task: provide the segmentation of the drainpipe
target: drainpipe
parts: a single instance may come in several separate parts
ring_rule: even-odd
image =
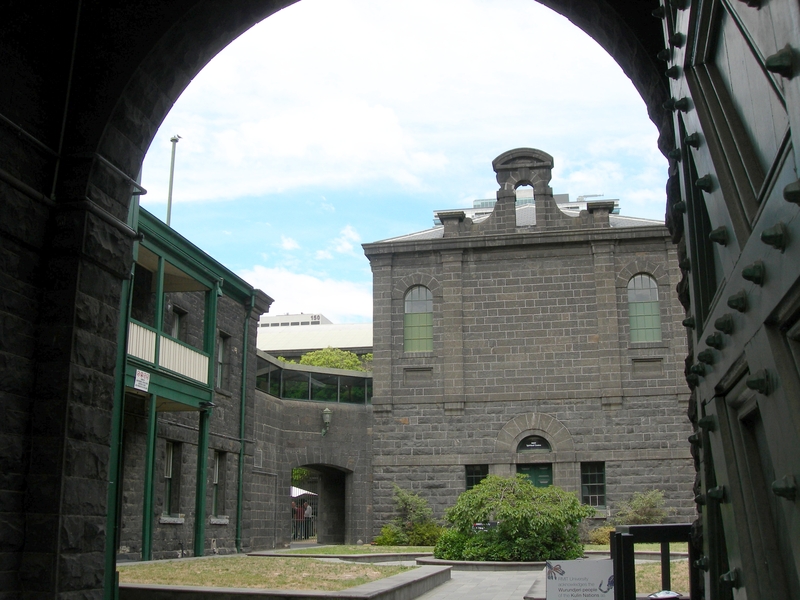
[[[194,551],[194,556],[199,557],[204,555],[207,480],[208,476],[207,470],[210,426],[209,422],[214,398],[216,366],[215,358],[217,334],[216,325],[217,321],[218,299],[222,294],[222,279],[220,279],[207,294],[206,299],[205,312],[204,347],[210,358],[208,367],[207,378],[211,390],[212,406],[203,406],[200,411],[199,416],[198,447],[195,494]]]
[[[236,516],[236,533],[235,542],[237,553],[242,553],[242,523],[243,501],[243,482],[245,447],[245,428],[247,385],[247,369],[249,330],[249,322],[255,303],[255,294],[252,295],[244,318],[241,386],[240,407],[240,429],[239,433],[240,445],[238,467]]]

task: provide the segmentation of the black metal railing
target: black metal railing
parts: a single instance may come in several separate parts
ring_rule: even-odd
[[[639,525],[617,526],[610,538],[614,578],[614,600],[636,600],[635,579],[635,566],[634,545],[638,543],[660,543],[661,577],[663,590],[669,590],[671,586],[670,561],[670,542],[687,542],[689,550],[689,583],[691,600],[699,599],[698,573],[695,563],[696,557],[690,542],[691,524],[662,524],[658,525]]]

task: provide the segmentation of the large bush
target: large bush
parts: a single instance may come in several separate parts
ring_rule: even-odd
[[[393,500],[397,516],[388,524],[382,527],[380,535],[373,540],[376,545],[387,546],[409,545],[416,546],[431,546],[435,544],[442,532],[442,527],[434,520],[432,510],[425,499],[414,493],[394,485]]]
[[[576,496],[557,487],[537,488],[522,474],[512,478],[489,476],[473,488],[461,494],[455,506],[447,510],[444,518],[451,524],[437,543],[434,554],[437,558],[453,560],[504,561],[541,561],[553,559],[574,559],[582,556],[583,548],[579,539],[578,526],[583,519],[594,514],[594,509],[581,504]]]
[[[616,525],[656,524],[664,522],[671,511],[665,507],[663,492],[656,489],[645,492],[634,492],[629,500],[618,503],[616,513],[610,522]]]

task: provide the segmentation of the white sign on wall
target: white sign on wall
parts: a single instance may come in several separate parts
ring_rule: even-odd
[[[546,600],[611,600],[614,596],[613,563],[609,558],[602,560],[582,560],[546,561]]]
[[[137,369],[135,374],[134,389],[140,390],[146,392],[149,390],[150,374],[151,373],[144,371]]]

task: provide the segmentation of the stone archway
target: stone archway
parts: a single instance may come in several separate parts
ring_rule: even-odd
[[[574,442],[569,430],[557,419],[549,415],[541,413],[528,413],[516,417],[508,422],[499,432],[495,444],[495,452],[502,455],[509,456],[516,454],[519,442],[526,437],[532,435],[541,435],[550,443],[553,452],[574,452]]]
[[[351,471],[328,465],[312,464],[301,465],[316,474],[316,486],[318,496],[314,518],[314,534],[319,544],[344,544],[348,542],[348,506],[347,502],[348,492],[348,482],[352,482]]]
[[[143,158],[160,123],[186,86],[214,55],[252,25],[292,3],[288,0],[177,0],[169,3],[138,0],[110,0],[100,3],[60,3],[44,8],[20,4],[7,10],[0,28],[0,73],[14,91],[0,96],[0,148],[0,191],[4,218],[2,248],[7,278],[0,283],[8,314],[6,337],[17,341],[4,347],[3,372],[10,384],[13,403],[8,457],[15,466],[3,489],[15,497],[7,519],[14,541],[9,554],[25,558],[12,560],[10,570],[20,574],[21,589],[54,595],[99,589],[105,579],[107,595],[113,578],[113,541],[103,541],[113,529],[114,492],[108,493],[108,480],[115,481],[121,414],[114,403],[120,305],[123,286],[130,272],[134,233],[127,224],[129,202]],[[660,103],[667,98],[666,81],[654,56],[661,46],[661,24],[650,16],[650,7],[621,0],[548,0],[541,2],[565,16],[597,40],[614,57],[639,90],[656,125],[672,139]],[[62,545],[62,531],[81,532],[68,547]],[[25,537],[36,529],[36,540]]]

